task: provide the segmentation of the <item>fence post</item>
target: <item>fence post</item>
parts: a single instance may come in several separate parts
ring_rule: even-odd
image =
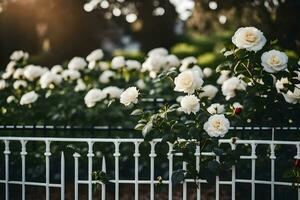
[[[9,147],[9,140],[4,140],[5,145],[5,149],[3,153],[5,154],[5,200],[9,200],[9,186],[8,181],[9,183],[9,154],[11,153]]]
[[[78,163],[79,165],[78,160],[80,156],[80,154],[79,153],[75,153],[73,154],[74,160],[74,200],[78,200]]]
[[[251,199],[254,200],[255,200],[255,169],[257,156],[256,155],[256,145],[255,143],[251,143]]]
[[[21,151],[20,156],[21,154],[22,170],[22,200],[25,200],[25,196],[26,192],[25,185],[26,179],[25,174],[26,164],[25,157],[27,154],[26,149],[26,145],[27,141],[23,140],[21,140]]]
[[[88,142],[88,155],[87,153],[88,161],[88,200],[92,200],[93,195],[92,190],[93,185],[92,184],[92,180],[93,160],[92,160],[94,156],[93,150],[93,146],[94,142],[93,143],[90,139]]]
[[[235,200],[236,198],[235,194],[236,196],[236,167],[234,164],[232,167],[232,194],[231,196],[232,200]],[[234,150],[236,149],[236,144],[232,143],[231,144],[231,149]]]
[[[173,144],[169,143],[168,142],[169,146],[168,158],[169,160],[169,178],[168,193],[168,200],[172,200],[172,181],[173,165],[173,152],[172,154],[173,148]]]
[[[115,141],[114,143],[115,147],[115,153],[113,155],[115,158],[115,200],[119,200],[119,156],[120,158],[119,145],[120,145],[119,141]]]
[[[50,147],[50,142],[49,140],[45,140],[45,142],[46,146],[44,156],[45,154],[46,166],[46,200],[49,200],[50,198],[50,192],[49,188],[50,180],[50,161],[49,157],[51,156]]]
[[[154,166],[154,158],[156,157],[155,148],[156,143],[153,141],[150,142],[151,148],[151,150],[149,155],[150,159],[150,200],[154,200],[154,169],[155,171]]]
[[[101,200],[105,200],[106,194],[105,195],[106,190],[106,186],[105,183],[100,184],[102,185],[101,192]],[[102,163],[102,167],[101,171],[105,173],[106,173],[106,163],[105,156],[103,156]]]
[[[197,144],[195,153],[196,159],[196,169],[199,174],[200,174],[200,154],[201,156],[200,151],[200,146],[198,145]],[[199,181],[197,189],[197,200],[201,200],[201,185],[200,178],[199,176]]]
[[[65,198],[65,160],[64,153],[62,150],[61,155],[61,200],[64,200]]]
[[[138,185],[139,177],[139,155],[140,157],[139,148],[139,144],[141,144],[137,141],[134,142],[135,146],[135,152],[133,156],[134,156],[135,160],[135,200],[138,200],[139,196],[139,183]]]

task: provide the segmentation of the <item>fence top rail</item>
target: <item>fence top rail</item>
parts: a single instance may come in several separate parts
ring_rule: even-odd
[[[68,138],[46,137],[16,137],[9,136],[5,137],[0,137],[0,141],[34,141],[47,142],[45,141],[54,142],[74,142],[85,143],[83,142],[90,143],[88,142],[97,143],[140,143],[144,142],[144,139],[140,138]],[[244,140],[236,138],[234,140],[232,139],[220,139],[219,142],[221,144],[265,144],[269,145],[274,144],[274,145],[278,144],[285,145],[300,145],[300,141],[292,141],[270,140]],[[161,138],[157,138],[149,142],[159,143],[163,140]]]
[[[132,127],[112,126],[90,126],[88,127],[80,126],[64,125],[66,126],[58,125],[7,125],[0,125],[0,131],[7,130],[74,130],[101,131],[132,131],[135,129]],[[300,130],[300,126],[283,127],[259,126],[237,126],[233,127],[230,127],[230,130],[251,130],[255,131],[264,130]]]

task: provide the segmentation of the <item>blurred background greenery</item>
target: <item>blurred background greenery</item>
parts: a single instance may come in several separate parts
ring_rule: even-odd
[[[181,57],[192,55],[198,57],[199,64],[212,66],[219,62],[221,58],[217,53],[221,49],[224,42],[229,39],[230,32],[241,26],[255,26],[264,32],[269,39],[278,39],[282,47],[298,52],[300,51],[300,12],[300,0],[229,0],[225,1],[219,0],[95,0],[45,0],[41,1],[35,0],[0,0],[0,63],[3,68],[8,62],[9,55],[15,50],[21,49],[29,52],[33,57],[33,62],[50,66],[64,61],[76,56],[84,56],[94,49],[101,48],[109,55],[124,55],[130,58],[141,58],[142,53],[152,48],[161,46],[171,49],[171,52]]]

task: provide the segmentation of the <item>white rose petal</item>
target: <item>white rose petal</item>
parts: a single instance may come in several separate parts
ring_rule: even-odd
[[[76,80],[80,78],[81,76],[80,72],[76,70],[72,70],[68,69],[69,70],[64,70],[62,73],[62,77],[66,80]]]
[[[182,92],[186,93],[191,94],[195,92],[195,90],[201,89],[202,85],[203,85],[203,81],[198,71],[196,70],[187,70],[182,72],[174,79],[175,86],[174,91]]]
[[[16,90],[22,88],[20,87],[26,88],[27,86],[27,82],[23,80],[16,80],[13,84],[13,88]]]
[[[101,101],[106,98],[106,94],[102,91],[99,89],[92,89],[85,95],[84,99],[85,103],[88,108],[90,108],[95,106],[97,102]]]
[[[11,54],[10,59],[10,60],[14,61],[18,61],[22,59],[25,60],[27,60],[29,56],[29,55],[28,53],[21,50],[17,50],[19,51],[15,51]]]
[[[216,114],[211,116],[210,116],[208,120],[204,125],[204,129],[210,137],[224,137],[227,132],[228,132],[230,125],[230,123],[228,119],[222,114]]]
[[[231,77],[231,78],[225,81],[224,82],[222,86],[222,91],[223,95],[227,98],[225,99],[228,100],[236,96],[236,91],[245,91],[247,86],[245,82],[236,77]]]
[[[75,92],[84,91],[85,91],[87,87],[83,80],[81,79],[79,79],[78,78],[77,83],[74,89]]]
[[[225,109],[224,105],[222,105],[218,103],[213,103],[215,104],[211,104],[207,109],[208,113],[213,114],[211,115],[216,114],[221,114],[225,113]]]
[[[237,30],[232,38],[232,41],[238,48],[256,52],[262,49],[266,42],[266,38],[265,37],[261,31],[254,27],[242,27]]]
[[[123,89],[121,89],[115,86],[109,86],[105,88],[104,87],[103,91],[106,95],[108,97],[113,99],[120,98],[121,93],[122,95]]]
[[[195,57],[191,56],[189,57],[184,58],[181,62],[180,71],[182,72],[186,70],[191,66],[196,64],[197,63],[197,59]]]
[[[117,56],[113,58],[111,62],[111,68],[114,69],[119,69],[125,66],[126,64],[125,58],[122,56]]]
[[[21,105],[25,105],[34,103],[38,98],[38,96],[36,92],[34,91],[30,91],[32,92],[29,92],[25,94],[21,97],[20,104]]]
[[[7,103],[9,104],[13,102],[13,101],[17,101],[16,100],[15,96],[11,96],[13,95],[9,96],[8,96],[6,100]]]
[[[5,80],[0,80],[0,90],[3,90],[8,86]]]
[[[149,56],[147,57],[156,56],[167,56],[168,54],[168,50],[164,48],[160,47],[161,48],[155,48],[149,51],[147,55]]]
[[[296,84],[296,87],[295,87],[293,92],[289,90],[286,94],[283,94],[284,97],[287,103],[295,104],[300,103],[300,84]]]
[[[63,72],[63,67],[60,65],[56,65],[54,66],[49,70],[53,73],[56,74],[58,74]]]
[[[77,70],[77,71],[85,69],[85,68],[87,65],[86,61],[81,57],[74,57],[68,64],[68,69],[73,70]]]
[[[200,109],[199,99],[194,95],[188,95],[183,97],[182,98],[180,103],[181,107],[178,110],[183,112],[187,114],[191,114],[192,113],[196,114]]]
[[[212,99],[215,97],[218,92],[218,88],[216,86],[212,85],[207,85],[205,86],[201,89],[202,91],[199,95],[200,98],[206,97],[211,100]]]
[[[231,77],[228,75],[232,72],[228,70],[223,70],[220,72],[221,74],[217,80],[217,84],[223,85],[222,84]]]
[[[100,83],[104,83],[105,84],[110,82],[111,78],[114,78],[116,74],[114,74],[116,73],[110,70],[107,70],[103,72],[99,77],[99,81]]]
[[[284,69],[287,68],[288,58],[286,54],[282,52],[276,50],[272,50],[262,54],[261,59],[261,64],[264,68],[265,71],[271,73],[275,73]]]
[[[126,106],[128,106],[133,103],[136,104],[138,101],[139,92],[136,87],[130,87],[126,89],[120,96],[120,102]]]
[[[27,80],[32,81],[40,77],[46,72],[49,70],[46,68],[44,68],[40,66],[31,65],[27,65],[24,69],[24,76]]]
[[[56,74],[51,72],[47,72],[45,73],[41,76],[40,81],[41,88],[45,89],[46,88],[50,86],[52,84],[57,86],[58,85],[61,83],[62,79],[61,75]]]
[[[24,77],[24,69],[20,68],[18,68],[18,70],[17,68],[13,74],[13,78],[16,79],[20,79]]]
[[[97,49],[93,51],[86,57],[86,59],[88,62],[97,61],[101,60],[104,56],[104,54],[102,50],[103,49]]]
[[[288,79],[289,78],[284,77],[280,79],[276,81],[276,82],[275,86],[278,92],[281,92],[281,90],[285,89],[285,85],[289,84],[290,83]]]
[[[130,70],[137,70],[141,69],[141,63],[139,61],[133,60],[127,60],[126,63],[126,68]]]
[[[180,61],[177,56],[173,55],[170,55],[166,56],[165,60],[166,66],[165,64],[165,69],[169,69],[174,67],[178,68],[176,67],[180,66]]]

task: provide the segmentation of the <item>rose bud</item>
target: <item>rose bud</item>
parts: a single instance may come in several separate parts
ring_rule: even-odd
[[[294,159],[293,163],[294,167],[300,168],[300,160],[298,159]]]
[[[234,114],[238,115],[242,112],[242,108],[240,107],[236,107],[238,108],[234,108]]]

